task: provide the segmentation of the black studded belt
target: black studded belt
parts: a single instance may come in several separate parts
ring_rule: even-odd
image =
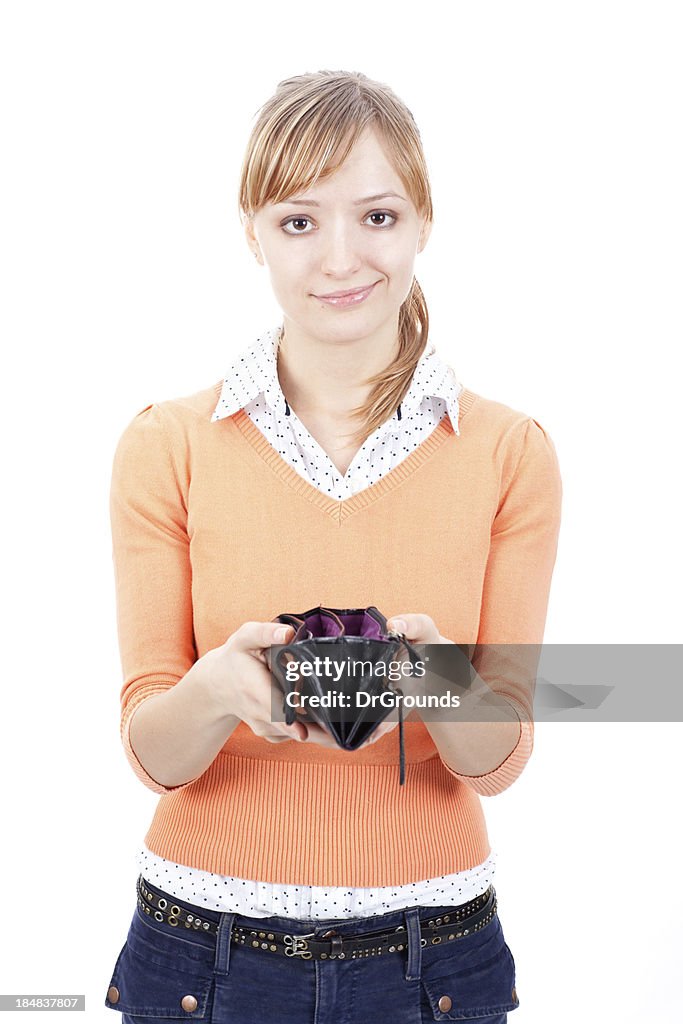
[[[317,933],[298,934],[256,929],[233,925],[230,941],[237,945],[303,959],[356,959],[407,950],[407,934],[404,924],[390,930],[360,933],[356,935],[339,935],[333,927],[326,930],[322,921]],[[420,929],[421,946],[436,945],[460,939],[486,926],[495,914],[497,905],[495,890],[491,885],[483,894],[464,904],[456,906],[446,914],[421,922]],[[217,935],[218,922],[190,911],[174,897],[152,888],[140,874],[137,883],[138,903],[143,912],[172,926]]]

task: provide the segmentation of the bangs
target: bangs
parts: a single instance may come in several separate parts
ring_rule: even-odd
[[[315,88],[303,77],[283,83],[273,97],[261,108],[242,170],[239,200],[240,208],[248,217],[265,205],[280,203],[310,188],[334,173],[344,162],[365,129],[374,129],[390,160],[417,209],[431,217],[431,204],[417,127],[407,122],[405,107],[400,117],[392,108],[391,98],[381,90],[373,90],[367,79],[361,86],[354,78],[317,78]]]

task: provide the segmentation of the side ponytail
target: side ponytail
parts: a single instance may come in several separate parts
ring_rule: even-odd
[[[416,366],[426,346],[428,338],[429,318],[425,298],[417,279],[413,277],[413,282],[409,295],[400,308],[398,329],[399,349],[397,357],[393,364],[367,380],[366,384],[374,384],[366,403],[352,410],[352,415],[362,420],[362,425],[353,437],[354,443],[360,447],[373,432],[394,414],[409,389]]]

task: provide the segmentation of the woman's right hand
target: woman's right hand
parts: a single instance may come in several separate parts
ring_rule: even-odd
[[[272,622],[249,621],[241,625],[224,644],[211,652],[211,669],[212,689],[225,708],[225,712],[246,723],[255,734],[273,744],[288,740],[315,742],[328,747],[337,747],[332,736],[318,724],[296,721],[289,727],[285,721],[273,722],[271,717],[273,685],[265,652],[270,645],[288,643],[294,635],[294,627]],[[279,630],[285,630],[284,636],[277,636]]]

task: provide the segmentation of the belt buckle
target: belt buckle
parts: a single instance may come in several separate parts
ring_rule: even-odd
[[[304,959],[308,959],[312,958],[312,954],[308,949],[307,939],[315,936],[315,931],[302,936],[294,936],[287,934],[284,935],[285,955],[290,956],[299,956]]]

